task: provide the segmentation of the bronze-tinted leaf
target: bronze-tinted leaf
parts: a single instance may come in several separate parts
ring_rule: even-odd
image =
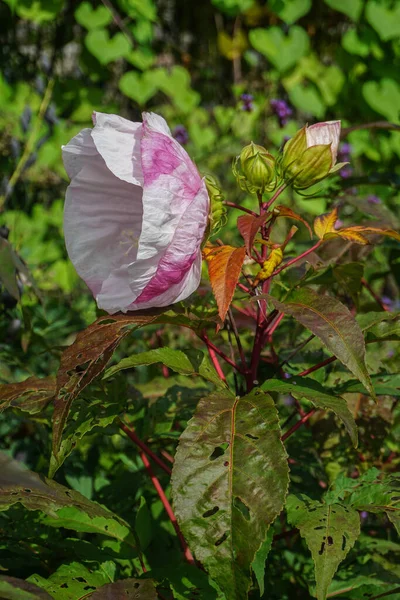
[[[141,580],[133,578],[129,578],[108,584],[97,589],[90,597],[93,600],[157,600],[158,596],[152,580],[148,579]]]
[[[230,305],[240,274],[246,252],[245,247],[237,248],[228,245],[212,248],[208,248],[204,250],[205,257],[207,262],[210,281],[214,295],[216,299],[221,320],[224,321],[225,317]]]
[[[269,213],[265,213],[259,216],[245,215],[238,217],[237,222],[238,229],[245,242],[246,250],[248,255],[251,256],[252,248],[256,234],[260,228],[265,222],[270,215]]]
[[[283,205],[280,205],[275,208],[275,211],[279,209],[279,214],[277,215],[278,219],[280,217],[284,217],[292,219],[300,222],[304,224],[307,228],[309,232],[311,238],[313,237],[312,230],[308,222],[302,217],[290,209],[290,208]]]
[[[0,598],[3,600],[52,600],[52,597],[47,592],[36,585],[30,582],[20,579],[2,575],[4,576],[0,576]]]
[[[0,385],[0,413],[9,408],[16,408],[30,414],[35,414],[40,412],[46,408],[50,401],[54,398],[56,390],[56,383],[54,377],[42,378],[31,377],[22,382],[9,384]]]

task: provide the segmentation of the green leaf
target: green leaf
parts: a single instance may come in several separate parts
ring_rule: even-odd
[[[149,579],[143,580],[132,578],[114,582],[101,587],[89,597],[93,600],[146,600],[157,600],[158,596],[153,581]]]
[[[333,9],[346,15],[354,21],[357,21],[360,17],[363,6],[364,0],[325,0],[325,3]]]
[[[365,334],[365,338],[366,342],[389,341],[400,341],[400,314],[396,314],[387,312],[382,313],[368,313],[365,315],[360,315],[359,319],[357,319],[361,326],[361,327]],[[368,314],[371,317],[368,319]]]
[[[393,8],[392,10],[381,2],[377,2],[372,0],[369,0],[366,5],[366,19],[375,30],[383,41],[387,41],[391,39],[395,39],[400,37],[400,6],[396,3],[393,4]]]
[[[264,391],[285,394],[290,394],[299,399],[303,397],[311,401],[317,408],[321,408],[325,410],[332,410],[345,426],[355,447],[357,447],[358,439],[357,426],[353,416],[348,407],[345,399],[338,395],[329,394],[322,385],[313,379],[304,377],[293,377],[288,381],[282,381],[274,379],[270,379],[263,383],[261,387]]]
[[[297,495],[290,495],[287,500],[286,507],[288,520],[291,525],[298,528],[307,545],[311,552],[315,566],[316,592],[317,600],[325,600],[329,586],[338,567],[353,546],[360,532],[360,519],[356,510],[348,508],[340,504],[327,505],[310,499],[306,495],[301,494]]]
[[[107,26],[112,20],[112,14],[110,10],[104,6],[100,5],[95,10],[90,3],[85,1],[79,5],[74,14],[76,21],[88,30],[90,30]]]
[[[18,288],[16,275],[17,271],[14,258],[15,258],[15,254],[11,246],[7,240],[0,237],[0,283],[2,284],[12,297],[19,301],[20,297],[20,293]]]
[[[122,360],[116,365],[109,368],[104,375],[104,379],[108,379],[116,373],[122,370],[139,366],[155,364],[159,362],[178,373],[186,375],[198,375],[211,382],[218,387],[225,387],[219,378],[206,355],[201,350],[191,349],[183,351],[165,347],[152,350],[128,357]]]
[[[290,100],[295,107],[303,111],[307,114],[310,114],[318,118],[321,118],[325,115],[326,107],[319,93],[313,84],[306,86],[298,84],[290,87],[288,90]]]
[[[124,95],[138,103],[139,105],[144,106],[148,100],[156,94],[159,88],[157,78],[152,71],[148,71],[142,74],[135,71],[128,71],[119,79],[119,88]]]
[[[309,288],[304,288],[295,292],[288,301],[281,302],[270,296],[271,301],[277,310],[292,316],[304,326],[321,339],[323,343],[363,384],[369,391],[372,397],[375,398],[375,393],[365,363],[365,344],[362,332],[357,322],[346,307],[336,299],[326,295],[322,295]]]
[[[266,535],[269,526],[282,509],[288,485],[288,470],[286,454],[281,440],[277,412],[272,398],[260,390],[256,389],[243,398],[235,397],[227,391],[212,394],[200,401],[194,416],[181,436],[173,467],[172,484],[175,512],[185,537],[194,553],[230,600],[241,600],[246,598],[250,582],[250,566]]]
[[[341,42],[342,46],[348,53],[360,56],[365,58],[369,55],[370,51],[370,44],[366,38],[365,34],[363,35],[358,33],[356,29],[348,29],[343,36]]]
[[[371,379],[376,395],[400,396],[400,373],[379,373],[371,376]],[[339,385],[335,390],[338,394],[351,393],[356,393],[369,394],[369,392],[358,380],[349,380]]]
[[[85,565],[75,562],[70,562],[69,564],[61,565],[47,580],[41,576],[36,574],[29,577],[28,581],[40,587],[44,590],[49,593],[51,597],[60,600],[73,600],[82,599],[88,596],[88,591],[93,592],[98,588],[110,582],[105,573],[98,571],[89,570]]]
[[[400,86],[394,79],[385,78],[380,80],[380,82],[372,81],[368,81],[363,84],[362,93],[366,101],[371,108],[388,119],[390,121],[399,123],[400,119]]]
[[[146,502],[145,498],[141,495],[140,501],[140,505],[137,513],[135,519],[135,528],[136,532],[140,545],[141,550],[145,550],[151,542],[152,538],[152,524],[151,515]]]
[[[85,44],[90,53],[97,58],[101,65],[106,65],[115,60],[126,57],[132,49],[131,44],[123,33],[119,32],[114,35],[112,39],[109,38],[109,32],[105,29],[93,29],[85,36]]]
[[[273,0],[269,2],[268,8],[273,12],[279,16],[285,23],[291,24],[295,22],[305,15],[310,11],[312,4],[312,0]]]
[[[305,30],[296,25],[289,29],[288,35],[285,35],[280,27],[271,27],[268,29],[256,28],[249,31],[249,39],[253,47],[267,58],[278,70],[282,72],[286,71],[297,64],[301,57],[308,53],[309,47],[309,39]]]
[[[39,587],[32,583],[30,583],[24,580],[6,576],[0,576],[0,598],[3,600],[51,600],[52,598],[48,593]]]
[[[33,415],[42,412],[55,396],[56,390],[56,383],[54,377],[42,378],[30,377],[24,381],[17,383],[0,385],[0,413],[9,408],[18,409]]]
[[[266,562],[267,557],[271,549],[273,540],[273,530],[271,526],[268,530],[266,538],[257,552],[251,566],[256,577],[259,588],[261,598],[264,593],[264,582]]]
[[[25,469],[16,461],[0,453],[0,511],[7,510],[15,504],[20,503],[28,510],[37,510],[45,513],[44,522],[49,525],[57,528],[62,527],[83,532],[101,534],[125,543],[132,548],[136,547],[135,539],[128,525],[121,519],[111,512],[86,498],[79,493],[31,471]]]

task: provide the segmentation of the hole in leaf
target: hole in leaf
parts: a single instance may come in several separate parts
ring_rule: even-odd
[[[313,529],[315,530],[319,530],[324,529],[324,526],[318,526]]]
[[[106,530],[104,531],[108,531],[109,527],[108,525],[105,525],[104,529]]]
[[[224,443],[219,446],[215,447],[214,451],[212,453],[209,458],[211,459],[209,460],[216,460],[216,459],[224,454],[227,447],[228,447],[228,443]]]
[[[228,533],[226,531],[215,543],[215,545],[216,547],[221,545],[228,537]]]
[[[346,547],[347,541],[345,536],[343,534],[342,539],[342,551],[344,551]]]
[[[251,435],[253,434],[246,433],[245,436],[253,440],[258,440],[259,438],[259,437]]]
[[[319,555],[322,555],[324,551],[325,546],[325,542],[322,542],[321,545],[321,547],[319,551]]]
[[[329,546],[333,545],[333,538],[330,536],[328,536],[327,542]]]
[[[31,493],[32,490],[28,488],[26,488],[23,490],[27,493]]]
[[[87,582],[84,578],[79,576],[80,577],[73,578],[77,581],[83,583],[87,583]]]
[[[67,583],[63,583],[60,587],[60,588],[64,588],[64,589],[68,588],[68,584]]]
[[[217,506],[215,506],[215,507],[203,513],[202,517],[206,518],[210,517],[217,513],[219,511],[219,507]]]
[[[97,589],[93,586],[87,585],[89,586],[85,586],[83,589],[86,591],[87,590],[90,591],[88,590],[93,590]]]
[[[239,497],[235,497],[234,502],[235,507],[241,512],[244,518],[248,521],[249,521],[251,516],[250,514],[250,510],[246,504]]]
[[[140,587],[140,584],[137,582],[135,582],[133,587],[136,589]]]

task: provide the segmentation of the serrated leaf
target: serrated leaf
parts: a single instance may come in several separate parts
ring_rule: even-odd
[[[52,597],[44,590],[34,584],[24,580],[2,575],[4,576],[0,576],[0,598],[3,600],[52,600]]]
[[[270,296],[270,300],[277,309],[292,316],[304,326],[317,336],[323,343],[361,382],[369,391],[372,397],[375,398],[375,394],[365,362],[365,344],[362,332],[357,322],[346,307],[336,299],[326,295],[322,295],[309,288],[303,288],[295,292],[288,301],[281,302]]]
[[[152,350],[134,355],[127,358],[123,359],[117,364],[109,368],[104,375],[104,379],[108,379],[121,370],[143,365],[150,365],[160,362],[178,373],[186,375],[198,375],[211,382],[218,387],[224,386],[209,361],[208,358],[201,350],[191,349],[183,351],[164,347]]]
[[[320,240],[324,239],[325,235],[330,232],[335,231],[334,227],[336,222],[338,218],[338,211],[335,207],[330,213],[326,213],[315,218],[314,223],[314,229],[315,233]]]
[[[268,530],[266,538],[257,552],[251,566],[256,578],[259,587],[260,597],[264,596],[264,582],[266,562],[269,553],[271,549],[274,536],[272,526]]]
[[[0,453],[0,511],[8,510],[13,505],[19,503],[29,510],[37,510],[45,513],[44,521],[49,525],[56,527],[64,527],[77,531],[101,534],[126,543],[134,549],[136,544],[132,533],[128,525],[121,519],[111,512],[96,503],[89,500],[77,492],[43,476],[23,468],[21,464],[5,455]]]
[[[192,550],[230,600],[245,600],[250,583],[250,566],[267,533],[268,528],[282,509],[288,485],[288,470],[286,453],[281,442],[277,411],[271,397],[260,390],[256,389],[243,398],[235,397],[227,391],[212,394],[200,401],[194,416],[181,436],[173,467],[172,484],[175,512],[184,534]]]
[[[246,252],[245,247],[237,248],[225,245],[213,248],[206,248],[204,252],[207,263],[210,281],[214,295],[216,299],[220,318],[224,321],[232,299],[240,274]]]
[[[255,237],[257,233],[260,228],[265,222],[268,217],[269,217],[269,213],[264,213],[258,216],[248,215],[242,215],[238,217],[237,222],[237,226],[239,231],[245,242],[246,250],[248,255],[251,256],[253,246]]]
[[[276,218],[283,217],[289,218],[298,221],[304,224],[307,228],[310,234],[310,238],[312,238],[313,237],[312,230],[308,222],[302,217],[293,211],[289,208],[283,205],[280,205],[275,208],[275,211],[279,209],[279,213]]]
[[[97,589],[90,597],[93,600],[157,600],[158,596],[153,581],[149,579],[143,580],[132,578],[126,579],[110,583]]]
[[[31,377],[22,382],[9,384],[0,385],[0,413],[9,408],[15,408],[33,415],[38,413],[44,410],[54,397],[56,392],[56,383],[54,377],[42,378]]]
[[[329,586],[338,567],[353,546],[360,533],[360,519],[357,511],[339,504],[327,505],[313,500],[302,494],[297,495],[290,495],[287,500],[286,507],[288,520],[291,525],[298,528],[312,554],[315,566],[316,592],[317,600],[325,600]]]
[[[69,346],[62,354],[59,369],[57,375],[57,396],[55,400],[53,419],[53,437],[52,450],[54,458],[52,462],[52,467],[49,474],[53,476],[59,466],[57,462],[63,431],[72,402],[84,388],[96,378],[105,368],[114,351],[123,338],[130,333],[132,329],[152,323],[160,313],[160,311],[145,311],[127,315],[118,315],[101,317],[87,328],[79,333],[74,343]]]
[[[332,410],[345,426],[355,447],[358,445],[358,433],[356,424],[354,418],[347,405],[346,400],[339,395],[335,395],[328,393],[321,384],[311,378],[301,377],[293,377],[288,381],[282,381],[274,379],[268,380],[262,384],[261,388],[265,391],[285,394],[290,393],[296,398],[305,398],[311,401],[317,408],[321,408],[325,410]]]
[[[59,600],[81,600],[88,598],[88,594],[93,592],[98,588],[108,583],[108,579],[105,573],[98,571],[89,570],[86,566],[77,562],[71,562],[68,564],[62,565],[47,579],[39,575],[35,574],[29,577],[28,581],[32,582],[48,592],[52,598]]]

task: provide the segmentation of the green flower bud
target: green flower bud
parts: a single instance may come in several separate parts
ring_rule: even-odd
[[[340,136],[340,121],[334,121],[315,124],[309,127],[304,127],[297,132],[295,136],[286,143],[279,164],[279,170],[284,180],[298,190],[306,189],[341,168],[345,163],[336,165],[337,150]]]
[[[216,233],[226,224],[227,218],[227,212],[226,207],[224,204],[224,196],[220,187],[217,179],[211,175],[207,175],[204,179],[210,199],[210,211],[209,215],[210,229],[210,233]]]
[[[237,158],[234,165],[234,172],[241,188],[252,193],[263,193],[266,191],[271,191],[276,187],[275,160],[273,156],[263,147],[255,144],[252,141],[248,146],[244,147],[241,153]],[[239,161],[241,168],[241,173],[239,173],[238,168]]]

